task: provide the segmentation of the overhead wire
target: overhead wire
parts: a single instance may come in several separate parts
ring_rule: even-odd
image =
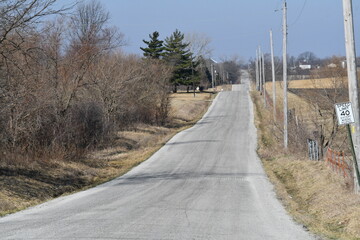
[[[294,21],[290,24],[287,26],[292,26],[296,24],[302,15],[305,8],[307,4],[307,0],[304,0],[304,1],[303,5],[298,15]]]

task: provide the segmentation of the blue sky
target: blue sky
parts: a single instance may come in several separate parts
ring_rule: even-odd
[[[281,31],[282,25],[282,0],[151,0],[99,0],[108,10],[111,15],[111,24],[117,26],[128,41],[128,45],[123,48],[125,52],[141,54],[139,47],[144,46],[142,39],[148,39],[149,34],[155,31],[159,32],[162,39],[170,35],[176,28],[185,33],[197,32],[206,34],[212,39],[211,46],[213,50],[213,57],[219,59],[236,55],[242,57],[245,61],[254,56],[257,46],[261,45],[264,52],[270,52],[269,35],[269,30],[273,28],[275,51],[275,55],[280,56],[282,47],[282,35]],[[319,57],[325,57],[335,55],[345,55],[342,7],[342,0],[288,0],[288,54],[296,56],[305,51],[312,51]],[[360,1],[353,1],[357,50],[360,54],[360,8]],[[59,2],[69,2],[72,0],[60,0]]]

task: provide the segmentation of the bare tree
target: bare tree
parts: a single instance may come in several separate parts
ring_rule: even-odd
[[[41,158],[45,154],[56,154],[61,152],[62,156],[72,156],[80,154],[111,136],[111,130],[128,126],[133,123],[139,122],[162,125],[166,124],[169,114],[170,104],[168,83],[173,70],[161,61],[146,61],[136,56],[123,54],[116,48],[124,44],[122,35],[106,24],[110,16],[99,3],[95,1],[80,5],[71,17],[64,15],[56,19],[35,26],[44,14],[56,13],[57,11],[44,8],[41,12],[39,3],[48,3],[50,7],[54,1],[37,0],[29,1],[0,1],[2,8],[19,7],[17,12],[21,13],[25,8],[29,11],[21,15],[8,31],[2,30],[2,41],[0,45],[0,149],[0,161],[19,159]],[[30,11],[31,6],[38,10]]]
[[[324,150],[328,147],[339,144],[343,144],[346,135],[339,131],[336,114],[334,106],[335,103],[343,102],[348,100],[348,96],[346,70],[341,67],[341,59],[334,57],[329,62],[333,63],[337,66],[325,66],[319,69],[312,70],[311,72],[312,84],[316,87],[311,89],[290,89],[290,91],[307,100],[309,107],[305,112],[300,108],[291,110],[290,119],[289,121],[292,126],[289,138],[291,137],[298,150],[304,148],[306,139],[308,138],[318,140],[320,151],[320,155],[323,155]]]
[[[233,83],[240,82],[241,71],[240,70],[242,61],[241,60],[238,56],[234,55],[233,57],[229,58],[226,57],[222,58],[222,62],[218,67],[220,71],[220,76],[219,76],[223,81],[225,83]]]
[[[341,58],[336,57],[332,57],[329,61],[329,63],[335,64],[333,65],[323,67],[312,72],[313,79],[327,79],[328,84],[323,84],[318,94],[316,103],[313,103],[314,109],[318,112],[319,116],[318,120],[315,124],[316,126],[320,141],[321,150],[323,151],[326,147],[331,146],[336,139],[338,132],[338,126],[336,114],[334,106],[335,103],[343,102],[348,100],[347,80],[346,69],[341,67]]]
[[[83,3],[78,6],[71,20],[71,24],[73,27],[71,33],[73,37],[74,44],[85,45],[96,45],[100,43],[102,38],[103,32],[109,20],[109,14],[105,8],[97,1],[93,0],[88,3]]]
[[[315,65],[319,63],[319,59],[313,52],[307,51],[305,52],[304,52],[300,54],[299,55],[297,59],[297,62],[300,63],[304,63],[308,64]]]
[[[92,84],[95,96],[99,96],[106,110],[107,118],[111,123],[121,127],[127,125],[131,122],[137,122],[141,121],[151,123],[164,124],[168,116],[169,106],[169,80],[171,76],[171,68],[167,65],[160,61],[152,60],[141,60],[139,57],[131,55],[127,56],[123,54],[119,53],[113,56],[101,60],[97,66],[96,71],[93,72],[92,79]]]
[[[64,92],[62,110],[64,114],[69,108],[71,103],[79,89],[88,85],[89,84],[86,80],[86,74],[93,69],[96,61],[100,59],[102,55],[107,54],[112,50],[124,44],[123,35],[118,33],[116,29],[108,27],[107,23],[109,19],[109,14],[98,1],[94,0],[88,3],[80,4],[71,19],[71,28],[69,29],[70,41],[70,47],[68,50],[66,58],[67,64],[67,71],[64,76],[69,79],[65,82],[68,84],[66,93]]]
[[[35,23],[39,23],[40,20],[45,16],[62,13],[68,8],[55,9],[54,6],[56,0],[0,0],[0,44],[2,44],[7,40],[10,34],[16,34],[21,36],[26,32],[33,29]]]
[[[193,33],[189,33],[185,34],[185,42],[189,43],[188,49],[189,47],[189,51],[193,53],[194,58],[199,58],[200,56],[205,59],[210,57],[212,52],[212,49],[210,48],[211,38],[206,35],[207,34],[194,32]]]

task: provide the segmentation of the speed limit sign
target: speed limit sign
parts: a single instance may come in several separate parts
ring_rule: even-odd
[[[341,125],[350,124],[355,122],[354,119],[351,103],[352,102],[346,102],[344,103],[339,103],[335,104],[335,107],[339,125]]]

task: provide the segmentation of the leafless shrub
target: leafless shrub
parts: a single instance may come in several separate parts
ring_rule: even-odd
[[[2,26],[0,30],[0,114],[0,161],[9,163],[13,160],[19,163],[28,159],[53,158],[56,154],[62,158],[80,156],[84,151],[110,139],[111,133],[120,128],[124,128],[134,123],[139,122],[162,125],[166,123],[170,106],[168,82],[172,72],[170,68],[160,61],[146,61],[135,56],[123,54],[115,49],[124,43],[122,35],[105,23],[109,16],[98,2],[93,1],[86,5],[80,5],[70,19],[65,16],[46,23],[41,27],[36,28],[33,24],[38,22],[41,16],[58,12],[50,8],[55,0],[0,1],[0,11],[4,11],[6,3],[21,8],[20,14],[24,7],[31,7],[30,2],[35,9],[21,16],[15,17],[16,13],[12,13],[14,23]],[[71,22],[71,27],[66,30],[67,22]]]
[[[93,102],[81,102],[76,105],[72,107],[70,117],[72,118],[68,121],[69,129],[68,131],[70,139],[69,142],[74,144],[79,148],[87,148],[91,146],[96,146],[106,135],[107,126],[104,117],[103,108],[99,103]]]
[[[337,144],[337,145],[342,144],[345,138],[339,130],[337,119],[334,107],[335,103],[343,102],[348,100],[348,91],[347,86],[346,69],[341,68],[341,58],[333,57],[326,66],[312,71],[313,85],[317,88],[307,89],[291,89],[291,91],[306,100],[309,105],[307,112],[301,112],[301,109],[296,109],[295,115],[296,121],[290,122],[290,136],[296,148],[302,151],[306,151],[307,150],[300,146],[306,146],[306,139],[310,138],[318,141],[320,148],[320,154],[322,157],[326,148]]]
[[[129,124],[139,122],[164,124],[168,115],[169,105],[169,88],[168,84],[171,73],[170,68],[161,62],[153,60],[143,60],[135,56],[126,56],[122,54],[118,54],[110,58],[104,59],[98,64],[97,69],[92,76],[93,89],[98,97],[99,96],[106,109],[107,119],[121,127],[123,127]]]
[[[298,110],[294,109],[290,109],[289,111],[288,120],[288,132],[289,142],[292,144],[289,144],[290,150],[295,153],[302,153],[307,152],[307,147],[306,143],[308,138],[313,138],[313,136],[311,132],[311,127],[310,129],[305,119],[307,118]]]

